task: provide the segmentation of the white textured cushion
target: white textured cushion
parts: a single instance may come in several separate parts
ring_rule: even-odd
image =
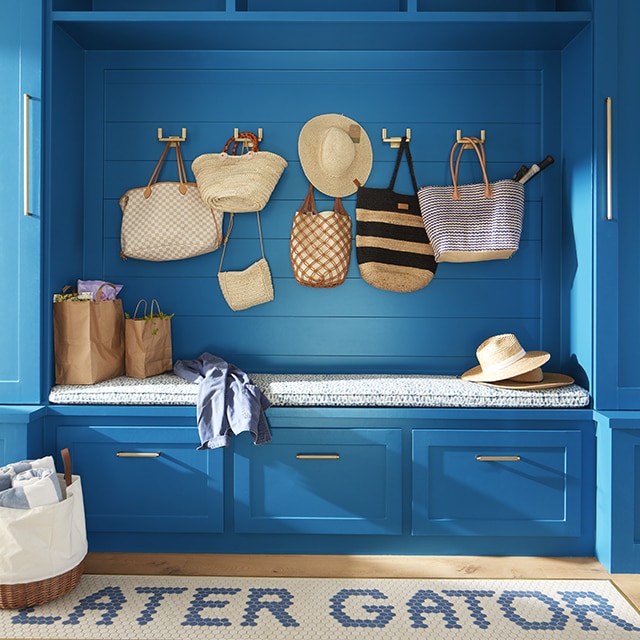
[[[252,380],[276,406],[405,407],[451,407],[474,408],[492,407],[509,408],[576,408],[589,406],[589,392],[575,384],[551,389],[527,391],[495,388],[444,375],[325,374],[249,374]],[[56,385],[50,392],[49,401],[55,404],[196,405],[198,385],[173,374],[168,373],[144,379],[121,377],[91,385]]]

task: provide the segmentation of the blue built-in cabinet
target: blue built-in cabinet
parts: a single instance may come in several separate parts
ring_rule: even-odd
[[[0,200],[2,207],[0,218],[0,298],[4,301],[0,337],[0,396],[2,402],[36,404],[41,401],[42,370],[42,245],[41,232],[43,212],[42,199],[42,163],[43,86],[42,81],[43,9],[41,0],[27,0],[17,3],[5,3],[0,9],[0,41],[3,45],[0,60],[0,119],[7,127],[5,140],[0,149]]]
[[[13,215],[0,219],[1,296],[17,302],[4,308],[0,337],[0,434],[21,434],[4,456],[50,453],[69,445],[84,485],[91,549],[105,551],[295,552],[598,555],[610,569],[640,572],[638,558],[614,541],[636,535],[614,513],[635,503],[621,478],[634,478],[635,458],[615,453],[617,437],[632,438],[637,431],[620,427],[626,411],[640,410],[636,325],[640,311],[635,244],[637,197],[632,172],[632,119],[639,103],[633,67],[638,10],[632,0],[522,0],[445,0],[44,0],[31,0],[0,9],[13,57],[0,61],[3,92],[0,105],[14,147],[2,146],[3,197]],[[581,409],[273,408],[268,411],[274,441],[258,448],[239,436],[225,451],[196,452],[195,407],[52,406],[46,397],[54,382],[51,295],[80,278],[120,282],[125,310],[132,313],[139,298],[156,299],[172,318],[174,359],[189,359],[209,350],[250,373],[419,373],[457,375],[476,364],[475,349],[487,336],[513,331],[527,350],[542,349],[553,354],[547,369],[569,374],[592,393],[593,406]],[[333,289],[304,288],[295,282],[289,260],[290,223],[308,188],[298,157],[298,134],[306,121],[323,113],[342,113],[359,122],[371,139],[374,163],[367,186],[388,186],[396,154],[381,135],[400,136],[409,128],[418,184],[449,184],[448,154],[457,134],[485,136],[490,179],[503,179],[549,154],[557,161],[526,186],[525,219],[520,248],[510,260],[440,265],[430,286],[408,295],[374,289],[360,277],[354,250],[346,283]],[[159,263],[120,259],[120,197],[127,189],[146,184],[160,154],[159,127],[165,136],[188,131],[182,149],[188,170],[198,154],[219,151],[235,130],[263,130],[262,149],[282,155],[289,164],[261,217],[265,253],[273,275],[275,300],[240,312],[230,311],[217,285],[220,251],[184,261]],[[237,215],[224,268],[243,269],[260,256],[254,215]],[[23,216],[23,93],[30,94],[28,184],[33,216]],[[126,478],[131,473],[139,482],[105,501],[100,488],[103,477]],[[461,180],[479,181],[480,170],[468,151],[461,165]],[[606,97],[612,97],[612,151],[608,157]],[[158,479],[168,500],[146,500]],[[403,167],[396,188],[408,193],[411,180]],[[177,166],[171,157],[160,179],[172,180]],[[331,208],[332,200],[317,193],[318,210]],[[343,201],[355,220],[355,195]],[[599,411],[617,411],[614,422]],[[613,220],[605,218],[610,197]]]

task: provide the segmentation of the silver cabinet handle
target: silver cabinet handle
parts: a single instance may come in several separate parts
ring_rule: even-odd
[[[299,453],[296,455],[296,459],[305,460],[336,460],[340,458],[340,455],[336,453],[324,454],[311,454]]]
[[[606,138],[607,178],[607,205],[606,220],[613,220],[612,191],[612,170],[613,161],[612,142],[612,98],[608,96],[605,100],[606,106]]]
[[[120,451],[116,452],[116,457],[137,458],[155,458],[160,457],[161,453],[159,452],[127,452]]]
[[[476,455],[475,459],[482,462],[493,461],[520,461],[521,457],[517,455],[492,456],[490,455],[484,456],[482,455]]]
[[[24,120],[23,125],[23,202],[24,209],[23,210],[25,216],[31,216],[29,204],[29,105],[31,98],[30,94],[24,93],[23,96],[23,116]]]

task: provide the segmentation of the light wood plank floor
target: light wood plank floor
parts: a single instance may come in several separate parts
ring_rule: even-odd
[[[540,579],[610,579],[640,611],[640,574],[610,574],[595,558],[553,557],[401,556],[253,555],[106,553],[88,553],[85,573],[106,574],[219,576],[280,577],[333,577],[442,578],[483,578],[502,579],[517,578]]]

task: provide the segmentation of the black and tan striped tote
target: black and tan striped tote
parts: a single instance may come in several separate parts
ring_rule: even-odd
[[[421,216],[417,195],[418,190],[408,141],[403,136],[389,187],[385,189],[364,187],[358,187],[356,205],[356,253],[360,274],[366,282],[377,288],[397,292],[412,292],[426,287],[431,281],[437,269],[437,265]],[[406,155],[414,190],[412,194],[398,194],[394,189],[399,168],[403,155]]]

